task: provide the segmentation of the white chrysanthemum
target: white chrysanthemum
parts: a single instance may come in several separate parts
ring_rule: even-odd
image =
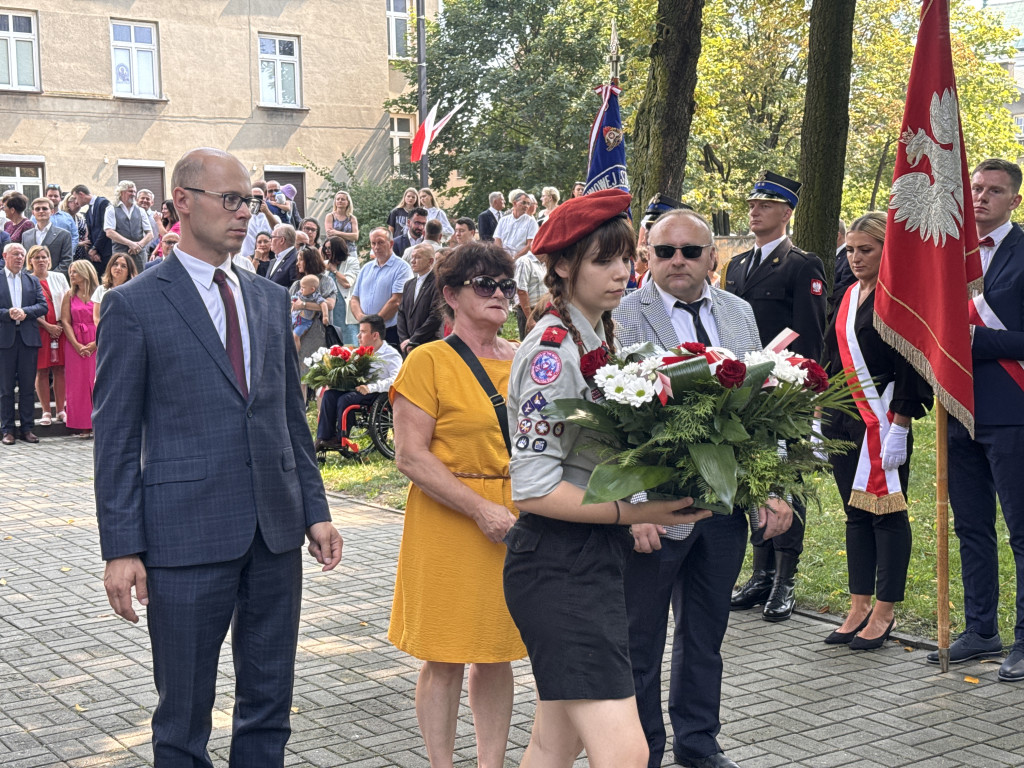
[[[622,349],[617,353],[619,357],[624,358],[628,357],[629,355],[637,352],[645,346],[649,342],[640,342],[628,346]]]
[[[303,360],[303,363],[307,368],[312,366],[313,364],[313,357],[308,357]]]
[[[654,395],[654,387],[652,383],[642,377],[621,373],[607,382],[603,388],[605,395],[608,400],[637,407],[641,404],[650,400]]]
[[[652,382],[645,380],[636,380],[626,385],[626,396],[630,405],[637,407],[652,400],[655,395],[655,387]]]
[[[622,374],[629,376],[640,376],[642,371],[641,367],[641,363],[637,362],[628,363],[621,368]]]
[[[658,357],[650,357],[642,360],[639,364],[640,374],[648,378],[656,371],[662,367],[663,363],[662,359]]]
[[[598,369],[595,373],[593,378],[597,386],[604,390],[607,383],[615,379],[619,374],[620,370],[616,364],[607,364]]]
[[[749,366],[770,362],[774,365],[770,375],[779,381],[803,385],[807,378],[807,371],[788,362],[788,358],[794,356],[792,352],[785,350],[781,352],[775,352],[768,350],[759,350],[746,353],[744,362]]]

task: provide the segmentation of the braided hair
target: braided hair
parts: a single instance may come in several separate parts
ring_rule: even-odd
[[[554,309],[578,346],[582,343],[581,333],[573,324],[568,306],[572,299],[573,289],[581,266],[590,253],[591,249],[597,247],[592,257],[596,262],[604,262],[624,256],[635,257],[636,247],[636,237],[626,217],[616,217],[604,223],[595,230],[567,248],[544,256],[547,266],[545,282],[549,292],[546,298],[538,302],[533,314],[535,320]],[[602,325],[610,347],[614,350],[614,323],[609,310],[602,313]],[[563,260],[568,266],[569,276],[564,278],[557,274],[556,268]]]

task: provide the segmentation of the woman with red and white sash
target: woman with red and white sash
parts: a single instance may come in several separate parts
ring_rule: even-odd
[[[823,363],[831,374],[844,369],[858,380],[863,392],[857,397],[857,416],[828,411],[822,431],[826,437],[851,441],[858,447],[844,454],[830,456],[834,477],[845,506],[847,554],[851,608],[842,626],[824,640],[829,644],[849,644],[851,649],[867,650],[882,647],[894,624],[894,604],[903,600],[912,541],[906,501],[912,440],[910,430],[912,419],[924,416],[933,399],[930,387],[903,358],[880,338],[873,326],[874,293],[885,238],[886,214],[874,211],[856,220],[847,233],[847,257],[857,282],[849,287],[825,335]]]

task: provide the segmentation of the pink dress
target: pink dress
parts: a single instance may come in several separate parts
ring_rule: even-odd
[[[65,336],[64,360],[65,364],[67,415],[67,426],[73,429],[92,430],[91,414],[93,405],[93,390],[95,378],[96,358],[95,352],[87,357],[81,357]],[[74,335],[80,346],[96,340],[97,329],[93,317],[93,302],[83,302],[77,295],[73,295],[70,302],[71,324]]]

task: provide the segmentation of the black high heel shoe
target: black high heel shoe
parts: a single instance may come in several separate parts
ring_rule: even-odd
[[[850,650],[872,650],[880,648],[885,642],[894,626],[895,620],[894,617],[883,634],[877,638],[869,639],[865,639],[859,636],[855,636],[850,643]]]
[[[829,636],[825,638],[824,643],[832,645],[845,645],[851,643],[857,633],[866,626],[870,619],[872,613],[869,609],[869,612],[865,618],[854,630],[847,632],[833,631]]]

